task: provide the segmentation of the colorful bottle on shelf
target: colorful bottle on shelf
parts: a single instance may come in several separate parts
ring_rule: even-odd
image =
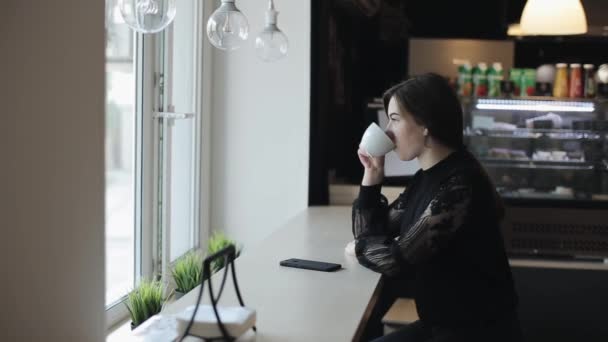
[[[570,64],[569,90],[569,98],[581,98],[583,95],[583,81],[582,74],[581,65],[577,63],[572,63],[574,64]]]
[[[583,96],[586,98],[594,98],[596,94],[596,88],[594,74],[594,64],[583,64],[584,72],[584,79],[583,84],[584,82]]]
[[[473,92],[475,96],[479,97],[488,96],[488,82],[487,67],[486,63],[480,62],[473,70],[473,86],[474,90]]]
[[[471,96],[473,87],[472,78],[472,71],[471,66],[468,62],[460,65],[458,69],[458,95],[465,97]]]
[[[498,62],[494,62],[489,70],[487,78],[488,78],[488,96],[493,97],[497,97],[501,95],[501,91],[500,84],[503,79],[503,73],[502,64]]]
[[[568,80],[568,75],[567,64],[563,63],[557,63],[556,66],[556,71],[553,92],[553,96],[556,97],[563,98],[568,97],[569,93]]]

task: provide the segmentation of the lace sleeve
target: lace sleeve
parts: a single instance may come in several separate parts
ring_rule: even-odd
[[[401,221],[400,219],[405,206],[403,193],[392,203],[389,206],[386,197],[380,194],[380,186],[374,186],[370,187],[362,187],[359,198],[353,203],[352,214],[352,230],[355,240],[367,236],[381,236],[391,238],[399,234]]]
[[[460,176],[453,176],[441,186],[437,194],[431,201],[419,219],[414,222],[403,234],[392,239],[383,238],[376,236],[363,236],[357,240],[355,251],[359,262],[364,266],[387,275],[394,275],[414,265],[424,262],[446,246],[462,226],[470,210],[472,191],[470,183]]]

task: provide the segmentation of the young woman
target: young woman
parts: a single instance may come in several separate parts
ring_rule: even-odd
[[[445,79],[435,74],[425,74],[410,79],[389,89],[384,95],[384,104],[389,120],[386,132],[395,144],[395,151],[401,160],[417,159],[421,167],[403,193],[390,205],[381,193],[381,184],[383,180],[384,157],[371,157],[361,147],[357,153],[365,170],[358,199],[353,203],[353,233],[356,241],[355,251],[360,264],[383,274],[385,289],[380,302],[392,303],[393,298],[412,291],[420,320],[376,341],[521,341],[521,334],[516,311],[517,299],[499,225],[503,215],[502,203],[492,183],[480,164],[466,149],[463,143],[462,109],[457,97]]]

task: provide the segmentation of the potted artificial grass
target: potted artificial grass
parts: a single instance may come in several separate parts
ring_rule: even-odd
[[[177,260],[172,270],[172,276],[175,282],[176,286],[175,292],[176,294],[175,298],[178,299],[201,283],[203,275],[202,262],[203,264],[203,257],[201,253],[194,251],[190,251]]]
[[[146,320],[161,311],[164,302],[163,293],[163,287],[161,281],[152,281],[142,280],[142,282],[132,291],[128,294],[126,305],[131,317],[131,330],[138,326]]]
[[[230,239],[225,235],[221,232],[215,232],[210,236],[208,243],[208,255],[211,255],[231,245],[235,246],[236,252],[235,258],[240,255],[241,248],[238,248],[235,241]],[[218,271],[224,267],[225,259],[216,259],[211,265],[211,272],[214,273]]]

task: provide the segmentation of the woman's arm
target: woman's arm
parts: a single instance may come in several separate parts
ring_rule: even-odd
[[[357,240],[355,251],[358,259],[361,264],[375,271],[388,275],[394,275],[425,261],[437,253],[437,251],[445,247],[462,226],[467,216],[470,212],[472,191],[470,182],[460,175],[456,175],[447,180],[440,188],[419,219],[412,224],[407,231],[393,239],[387,239],[380,236],[366,235],[361,235]]]
[[[368,236],[381,236],[387,238],[391,238],[399,234],[400,228],[400,218],[405,206],[403,192],[394,202],[389,205],[387,199],[380,193],[381,185],[374,185],[372,186],[361,186],[359,197],[353,202],[352,217],[352,231],[355,239],[359,239]]]

